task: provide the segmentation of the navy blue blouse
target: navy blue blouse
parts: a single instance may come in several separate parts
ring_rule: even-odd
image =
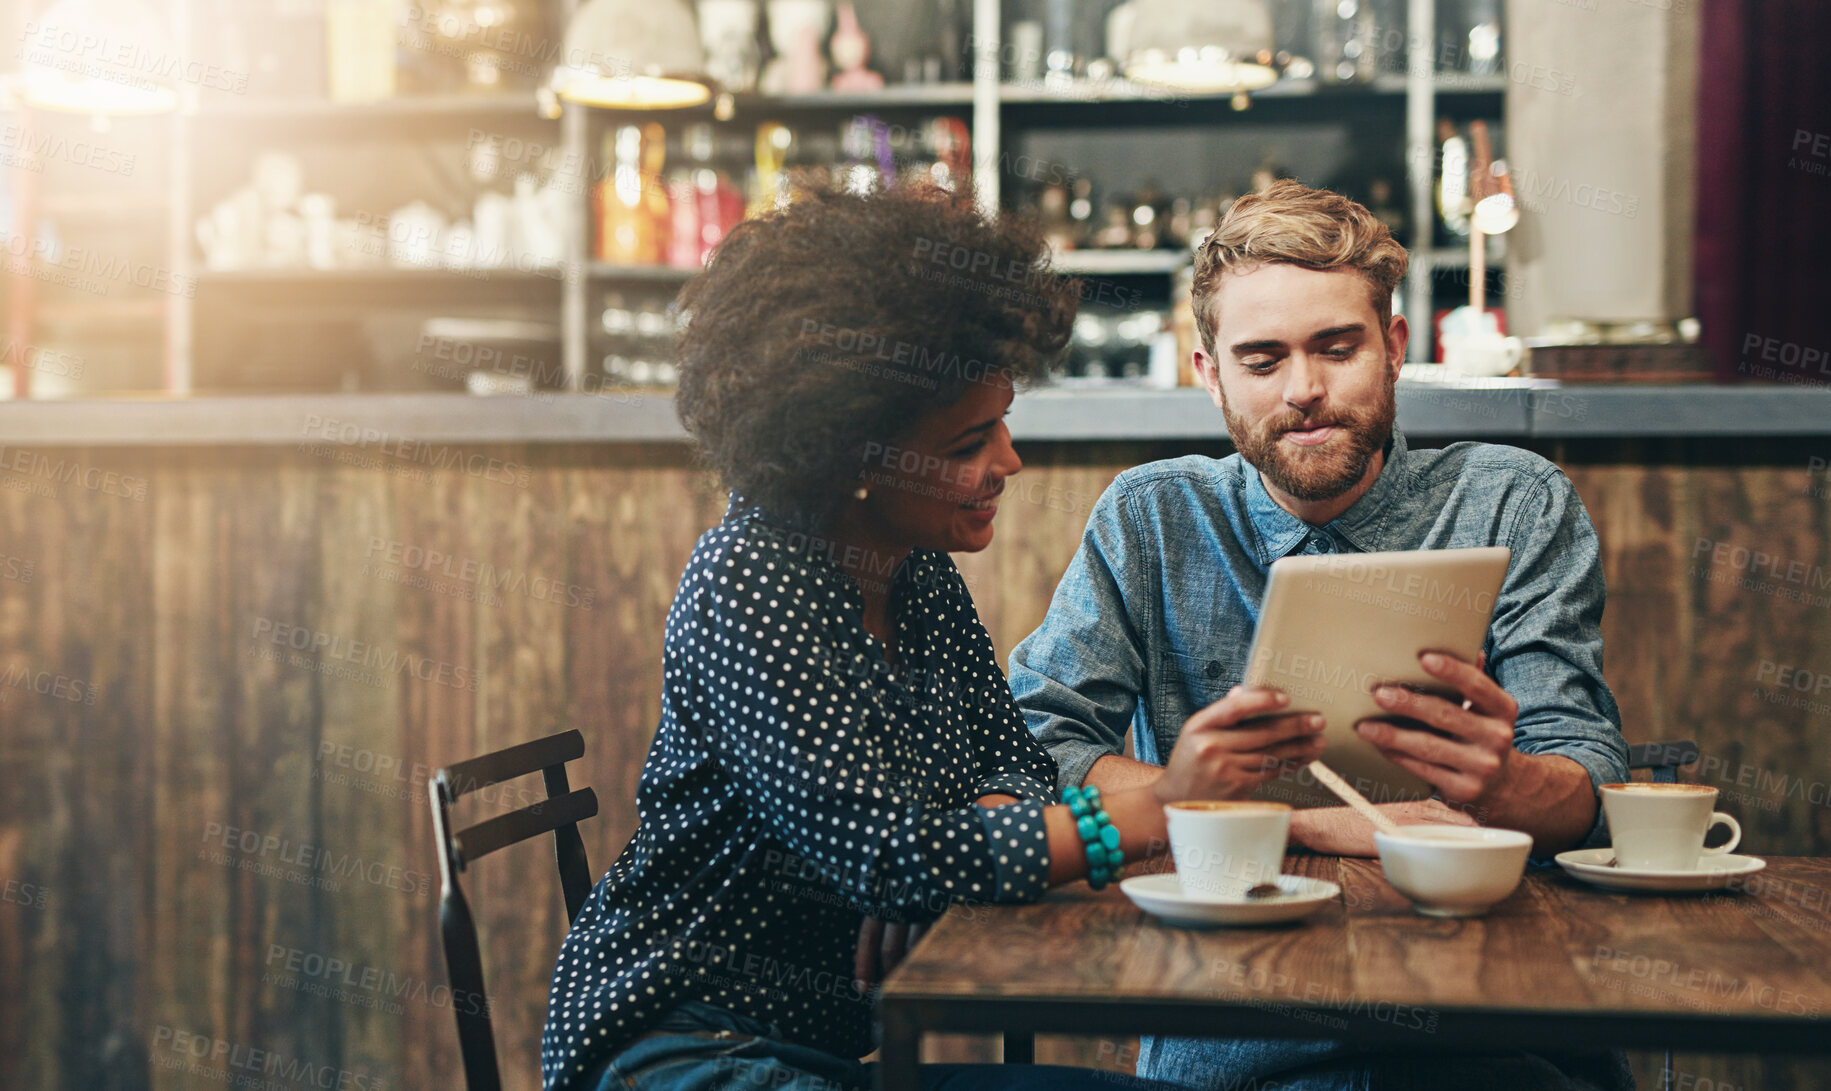
[[[1041,807],[1052,797],[1056,766],[1027,730],[963,581],[947,554],[916,549],[887,577],[900,664],[888,666],[882,644],[864,629],[860,586],[837,565],[836,546],[779,526],[736,500],[721,523],[701,537],[683,575],[666,624],[661,719],[638,788],[639,829],[596,887],[563,945],[551,987],[541,1055],[546,1088],[569,1088],[684,1000],[700,1000],[773,1024],[793,1041],[854,1059],[873,1049],[873,994],[854,985],[853,959],[862,918],[931,921],[954,901],[1031,901],[1045,890],[1049,858]],[[978,807],[974,800],[995,791],[1024,801],[994,809]]]

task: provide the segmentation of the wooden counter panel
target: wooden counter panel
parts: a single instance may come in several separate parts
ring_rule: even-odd
[[[36,449],[0,468],[0,756],[14,780],[0,796],[0,994],[0,1087],[211,1087],[175,1043],[224,1043],[219,1069],[262,1049],[288,1063],[378,1078],[391,1088],[455,1086],[459,1080],[451,1007],[436,939],[436,880],[423,778],[434,765],[573,725],[585,731],[588,752],[573,781],[596,788],[604,810],[584,831],[593,870],[602,873],[634,828],[634,788],[658,716],[661,625],[686,556],[724,504],[681,445],[466,447],[443,469],[401,455],[299,448]],[[1631,741],[1694,737],[1706,758],[1686,775],[1719,786],[1757,854],[1831,853],[1831,690],[1811,691],[1831,667],[1831,607],[1810,600],[1812,573],[1831,569],[1831,510],[1808,469],[1817,441],[1798,440],[1714,460],[1585,446],[1564,460],[1598,527],[1610,589],[1607,668]],[[993,549],[958,560],[1002,656],[1041,619],[1095,499],[1123,467],[1195,449],[1224,454],[1225,445],[1031,444],[1008,494]],[[550,854],[533,848],[492,857],[467,877],[482,932],[508,1088],[533,1088],[545,990],[564,921]],[[1129,1068],[1133,1040],[1043,1041],[1039,1057]],[[1751,1086],[1788,1086],[1782,1062],[1700,1060],[1684,1070]],[[1768,589],[1743,589],[1715,542],[1779,558]],[[1775,928],[1822,929],[1824,900],[1793,908]],[[471,805],[478,816],[525,801],[517,784]]]

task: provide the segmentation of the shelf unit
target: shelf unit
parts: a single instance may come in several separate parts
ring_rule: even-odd
[[[347,138],[352,134],[451,132],[461,126],[522,129],[555,140],[568,162],[590,163],[593,133],[625,117],[673,122],[713,120],[712,106],[660,114],[629,114],[565,106],[557,120],[542,117],[533,93],[484,97],[459,95],[410,97],[360,104],[284,101],[187,104],[176,118],[169,212],[173,271],[194,279],[200,294],[294,290],[316,296],[406,292],[417,298],[449,287],[456,306],[484,288],[534,296],[554,288],[559,311],[562,369],[570,390],[587,390],[591,368],[592,292],[614,284],[649,290],[679,285],[692,271],[666,267],[617,267],[590,260],[591,186],[582,186],[570,199],[576,230],[569,232],[563,267],[542,271],[402,269],[219,272],[199,270],[192,228],[197,218],[194,153],[199,131],[297,134],[302,141]],[[725,124],[751,124],[766,118],[839,118],[849,114],[970,110],[976,200],[988,210],[1002,207],[1004,132],[1029,125],[1074,126],[1099,117],[1163,122],[1164,92],[1115,80],[1063,88],[1000,81],[1001,0],[974,0],[973,33],[979,51],[972,82],[890,86],[876,92],[773,97],[739,95]],[[1177,124],[1224,125],[1231,120],[1326,119],[1373,104],[1385,112],[1402,103],[1413,260],[1404,296],[1415,360],[1428,359],[1433,270],[1457,268],[1468,260],[1462,251],[1432,248],[1434,133],[1439,96],[1482,96],[1466,108],[1498,114],[1506,79],[1434,73],[1414,65],[1406,75],[1382,75],[1357,86],[1288,79],[1254,94],[1249,111],[1235,111],[1233,96],[1175,96]],[[1181,251],[1090,251],[1063,253],[1056,265],[1065,272],[1094,277],[1169,278],[1188,261]],[[165,385],[171,393],[190,393],[195,385],[197,301],[180,299],[170,319]],[[1412,27],[1434,27],[1437,0],[1408,0],[1407,17]],[[558,18],[569,19],[579,0],[557,0]]]

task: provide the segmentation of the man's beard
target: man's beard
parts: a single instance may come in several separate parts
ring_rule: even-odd
[[[1223,395],[1223,414],[1233,442],[1245,460],[1259,470],[1266,480],[1290,496],[1305,502],[1327,501],[1342,495],[1361,481],[1375,456],[1389,441],[1396,416],[1396,401],[1393,383],[1384,383],[1379,403],[1361,410],[1335,410],[1308,422],[1302,413],[1294,410],[1280,414],[1255,427],[1234,413]],[[1340,427],[1346,436],[1328,439],[1321,447],[1307,449],[1280,442],[1285,432],[1305,423],[1316,424],[1319,420]]]

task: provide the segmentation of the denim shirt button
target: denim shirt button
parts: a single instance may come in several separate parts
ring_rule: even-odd
[[[1210,660],[1205,663],[1204,673],[1207,678],[1212,680],[1217,678],[1222,674],[1220,662],[1214,660]]]

